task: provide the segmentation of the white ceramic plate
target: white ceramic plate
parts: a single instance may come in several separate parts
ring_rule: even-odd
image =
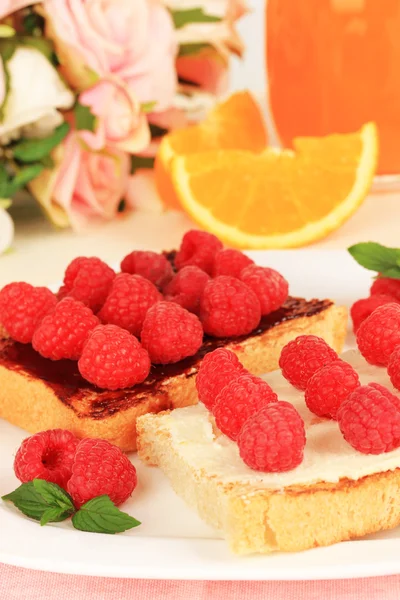
[[[73,529],[70,522],[42,527],[0,501],[0,562],[36,569],[66,573],[115,577],[144,578],[222,580],[286,580],[350,578],[400,573],[400,529],[355,541],[295,554],[280,554],[239,558],[231,555],[224,541],[178,498],[170,488],[167,481],[157,469],[145,468],[134,455],[132,459],[138,470],[139,484],[131,499],[123,508],[143,523],[138,529],[114,536],[83,533]],[[292,294],[308,297],[330,297],[340,303],[351,304],[354,300],[367,294],[372,275],[357,265],[345,251],[307,251],[256,252],[252,255],[259,264],[272,266],[280,270],[290,281]],[[27,433],[0,420],[0,495],[11,492],[18,484],[12,469],[14,453]],[[348,344],[353,342],[349,334]]]

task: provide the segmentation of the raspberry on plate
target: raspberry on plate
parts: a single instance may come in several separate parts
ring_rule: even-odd
[[[400,343],[400,305],[396,303],[390,303],[379,307],[361,324],[357,332],[357,344],[361,353],[370,364],[381,366],[387,366],[389,361],[390,356],[394,350]]]
[[[83,347],[90,333],[100,322],[90,309],[81,302],[71,297],[64,297],[55,307],[53,311],[45,316],[36,330],[32,339],[32,347],[43,356],[52,360],[58,360],[65,359],[78,360],[81,355]]]
[[[79,370],[83,378],[102,389],[114,390],[127,388],[144,381],[149,373],[151,365],[149,355],[137,339],[124,329],[114,325],[98,325],[91,333],[84,347],[78,363]]]
[[[203,337],[203,329],[198,317],[177,304],[169,302],[159,302],[148,311],[144,321],[141,336],[142,345],[148,351],[152,363],[159,364],[175,363],[196,353],[202,345]]]
[[[338,359],[338,355],[323,339],[313,335],[301,335],[290,342],[283,348],[280,356],[279,363],[283,376],[295,387],[301,390],[305,390],[308,382],[314,373],[322,367]]]
[[[326,417],[336,419],[338,409],[341,404],[348,396],[353,391],[360,385],[358,374],[351,365],[340,359],[338,359],[319,369],[308,381],[305,393],[305,401],[310,411],[321,417]]]
[[[358,451],[367,454],[378,454],[385,453],[400,447],[400,400],[384,387],[378,384],[372,383],[356,388],[340,406],[337,416],[340,429],[347,442]]]
[[[351,308],[350,313],[353,323],[354,332],[356,333],[359,327],[364,320],[371,315],[374,310],[380,306],[390,303],[395,303],[398,301],[393,297],[386,294],[376,294],[366,298],[360,299],[353,304]]]
[[[14,469],[16,477],[23,483],[29,482],[36,478],[45,480],[58,485],[66,490],[67,483],[71,476],[73,463],[77,447],[79,443],[79,439],[68,430],[56,429],[37,433],[26,439],[22,443],[16,454],[14,462]]]
[[[236,278],[229,276],[220,276],[209,281],[205,287],[200,302],[200,317],[206,334],[216,337],[235,337],[248,334],[258,326],[261,318],[260,303],[255,293],[246,285]]]
[[[175,257],[175,265],[178,270],[188,265],[196,266],[211,275],[216,254],[223,246],[220,240],[212,234],[202,231],[196,230],[192,230],[184,234],[181,245]]]
[[[103,306],[98,315],[103,323],[113,324],[125,329],[139,338],[147,310],[157,302],[162,300],[162,296],[153,283],[139,275],[131,275],[127,273],[123,273],[116,276],[108,296]]]
[[[204,288],[210,277],[206,272],[195,266],[188,266],[182,268],[165,287],[163,291],[166,300],[175,302],[179,304],[185,309],[198,315],[200,306],[200,299],[203,292]]]
[[[266,381],[249,373],[242,375],[230,381],[219,393],[212,409],[216,424],[220,431],[233,440],[236,440],[242,427],[249,417],[253,415],[272,402],[276,402],[278,397]]]
[[[287,299],[288,295],[288,283],[282,275],[273,269],[254,265],[250,265],[243,270],[240,275],[240,279],[256,294],[260,302],[261,310],[261,315],[266,315],[280,308]]]
[[[72,474],[68,482],[67,489],[73,500],[76,507],[79,508],[93,498],[103,495],[108,495],[114,504],[119,505],[128,499],[137,485],[137,476],[135,468],[124,453],[117,447],[105,440],[97,439],[84,439],[78,445],[72,467]]]
[[[388,372],[391,382],[396,389],[400,390],[400,345],[395,348],[395,349],[390,356],[388,366]]]
[[[238,437],[238,443],[240,455],[244,462],[252,469],[267,472],[282,472],[292,470],[302,462],[306,440],[304,423],[302,418],[292,404],[282,401],[270,403],[264,408],[249,418],[243,426]]]
[[[239,250],[231,249],[223,249],[216,254],[212,272],[213,277],[222,275],[226,275],[239,278],[240,274],[244,268],[254,263],[254,261]]]
[[[121,263],[121,271],[126,273],[139,275],[149,280],[155,285],[160,288],[162,288],[173,278],[173,270],[171,264],[164,255],[150,251],[133,251],[124,258]]]
[[[224,348],[219,348],[205,355],[201,362],[199,370],[196,379],[196,387],[199,399],[208,409],[212,411],[217,397],[223,388],[230,382],[241,375],[248,374],[248,372],[243,366],[234,352]]]
[[[27,283],[21,282],[15,282],[7,285],[0,290],[0,323],[5,329],[10,337],[14,340],[21,343],[30,343],[36,328],[47,313],[54,309],[57,303],[57,297],[48,289],[44,287],[35,287]]]
[[[391,296],[400,302],[400,280],[384,277],[378,277],[373,283],[370,289],[371,295],[382,294]]]
[[[63,294],[70,296],[82,302],[90,308],[96,313],[102,306],[108,294],[115,276],[115,272],[105,263],[100,259],[96,257],[78,257],[69,264],[66,270],[64,278],[64,285],[62,286]]]

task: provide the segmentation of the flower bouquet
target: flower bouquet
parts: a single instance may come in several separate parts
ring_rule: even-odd
[[[95,219],[112,219],[120,210],[136,205],[134,177],[142,168],[151,168],[157,142],[166,131],[198,120],[226,88],[230,54],[242,55],[243,47],[234,25],[246,11],[246,0],[45,0],[35,3],[25,0],[0,0],[0,253],[8,245],[12,236],[12,223],[5,210],[18,190],[27,188],[56,226],[78,228]]]

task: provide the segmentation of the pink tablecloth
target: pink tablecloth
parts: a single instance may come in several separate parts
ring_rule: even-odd
[[[129,580],[58,575],[12,567],[0,564],[0,600],[58,600],[62,598],[70,600],[125,600],[137,598],[141,600],[214,600],[309,600],[398,600],[400,596],[400,576],[384,577],[356,580],[308,582],[223,582]]]

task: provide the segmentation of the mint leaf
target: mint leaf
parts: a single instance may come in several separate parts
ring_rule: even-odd
[[[205,13],[202,7],[180,10],[171,11],[171,13],[175,28],[178,29],[184,27],[186,24],[198,22],[196,23],[218,22],[221,21],[221,18],[217,16],[211,15]]]
[[[91,112],[89,107],[81,104],[78,101],[75,105],[74,110],[75,122],[77,130],[86,130],[94,132],[96,127],[96,118]]]
[[[131,158],[131,172],[132,174],[136,172],[136,170],[141,169],[152,169],[154,166],[155,159],[153,157],[149,157],[132,155]]]
[[[211,44],[205,43],[200,42],[198,43],[189,43],[181,44],[179,48],[178,55],[180,57],[189,56],[194,55],[199,53],[204,49],[211,48]]]
[[[65,511],[58,507],[48,508],[42,515],[40,521],[40,525],[43,526],[47,525],[50,522],[60,522],[66,519],[71,516],[71,512]]]
[[[2,497],[3,501],[10,501],[25,515],[44,524],[50,521],[60,521],[65,519],[70,516],[75,510],[69,496],[57,485],[38,479],[31,482],[25,483],[18,487],[14,492]]]
[[[108,496],[104,495],[93,499],[84,504],[79,511],[74,514],[72,521],[75,528],[82,531],[111,534],[119,533],[138,526],[141,523],[129,515],[119,510]]]
[[[68,133],[70,128],[68,124],[64,122],[58,127],[54,131],[51,135],[46,138],[38,139],[39,138],[24,139],[16,144],[11,148],[14,158],[21,162],[26,163],[37,162],[48,156],[53,149],[61,143]]]
[[[75,508],[71,496],[56,484],[39,479],[34,479],[33,484],[35,489],[49,505],[49,506],[56,507],[74,512]]]
[[[400,248],[390,248],[374,242],[366,242],[354,245],[348,248],[348,250],[352,257],[362,266],[367,269],[380,273],[382,276],[400,279]]]

